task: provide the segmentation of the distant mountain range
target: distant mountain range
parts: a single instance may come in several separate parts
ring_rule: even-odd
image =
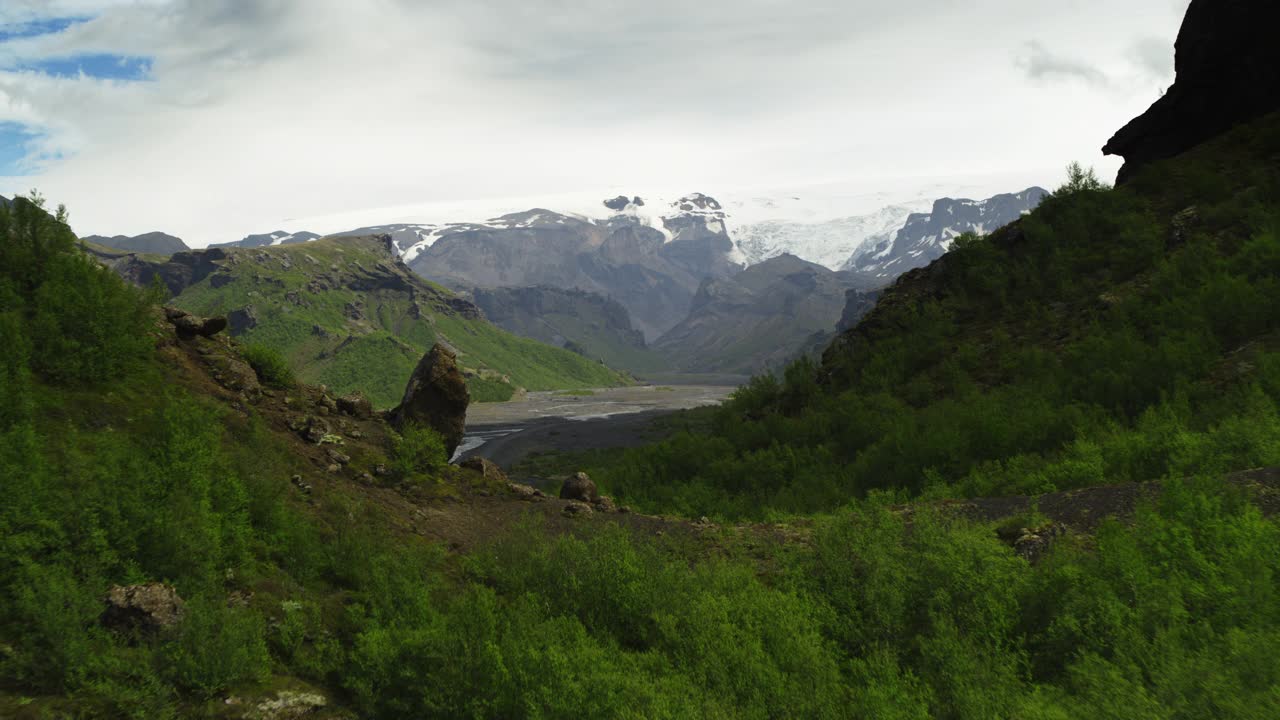
[[[83,241],[118,250],[146,254],[172,255],[174,253],[186,251],[190,249],[180,238],[158,231],[130,237],[122,235],[110,237],[98,235],[86,236],[79,238]]]
[[[211,244],[210,248],[225,247],[231,247],[250,248],[303,243],[319,239],[323,236],[319,234],[305,231],[293,233],[280,230],[269,233],[249,235],[239,241]]]
[[[861,272],[888,282],[910,269],[925,266],[940,257],[949,249],[954,238],[965,233],[986,234],[1006,225],[1038,206],[1049,193],[1042,188],[1032,187],[1018,193],[997,195],[982,201],[945,198],[935,201],[930,213],[912,213],[907,217],[904,225],[891,235],[877,235],[857,249],[840,268]]]
[[[705,280],[695,296],[687,317],[655,342],[653,348],[677,370],[685,372],[751,374],[767,368],[783,366],[815,334],[831,333],[845,312],[847,292],[861,283],[855,273],[837,272],[789,254],[783,254],[753,265],[732,277]]]
[[[898,275],[938,259],[961,233],[989,233],[1035,208],[1048,193],[1040,187],[978,200],[947,198],[898,202],[867,214],[816,220],[759,220],[731,228],[731,215],[717,199],[698,192],[671,200],[622,195],[602,201],[589,214],[537,208],[477,222],[407,223],[367,226],[329,236],[334,238],[384,236],[403,262],[420,276],[471,298],[504,329],[640,373],[672,368],[679,371],[748,373],[779,365],[870,306],[875,291],[890,284]],[[138,253],[179,252],[187,247],[176,237],[153,233],[133,238],[84,238],[102,245]],[[322,237],[315,232],[276,230],[210,248],[259,248],[307,243]],[[113,260],[123,269],[129,261]]]

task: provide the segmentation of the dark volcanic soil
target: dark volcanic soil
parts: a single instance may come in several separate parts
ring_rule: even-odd
[[[653,410],[594,419],[578,420],[562,418],[543,418],[530,421],[517,428],[507,425],[481,425],[468,427],[468,436],[489,437],[482,446],[461,453],[460,459],[477,456],[486,458],[508,469],[532,454],[553,451],[570,451],[640,446],[660,438],[661,431],[653,426],[655,420],[677,411],[669,410]]]

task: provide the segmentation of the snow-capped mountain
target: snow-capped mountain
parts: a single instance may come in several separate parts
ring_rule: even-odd
[[[840,269],[858,271],[889,281],[908,270],[927,265],[947,251],[956,237],[965,233],[986,234],[1012,222],[1039,205],[1048,192],[1042,188],[1032,187],[1018,193],[996,195],[981,201],[946,198],[936,200],[929,213],[913,213],[896,233],[872,238],[852,253]]]
[[[318,239],[322,236],[314,232],[303,231],[294,233],[278,230],[270,233],[249,235],[238,241],[212,244],[208,247],[241,247],[248,248],[302,243]]]
[[[728,277],[744,267],[734,260],[723,207],[713,198],[696,192],[669,203],[622,197],[598,203],[594,219],[583,213],[568,214],[539,208],[495,217],[480,223],[400,226],[397,244],[407,264],[424,277],[457,289],[544,286],[579,289],[613,298],[627,308],[639,328],[652,340],[683,318],[694,293],[705,278]],[[356,232],[392,232],[394,226],[369,226]]]
[[[930,205],[928,201],[920,200],[911,203],[890,205],[870,214],[840,218],[822,222],[812,223],[783,220],[769,220],[738,226],[733,232],[735,246],[743,263],[750,266],[780,255],[789,254],[834,270],[842,269],[851,256],[863,245],[889,239],[904,225],[911,214],[926,211]]]

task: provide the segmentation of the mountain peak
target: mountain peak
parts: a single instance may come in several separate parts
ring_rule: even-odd
[[[704,211],[718,212],[724,210],[718,201],[711,197],[699,192],[695,192],[676,201],[672,206],[685,213]]]

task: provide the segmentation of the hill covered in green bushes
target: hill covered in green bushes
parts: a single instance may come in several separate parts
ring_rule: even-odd
[[[339,393],[363,391],[380,407],[394,407],[415,364],[438,339],[458,350],[475,401],[507,400],[517,388],[540,390],[613,386],[627,381],[618,372],[580,355],[514,335],[487,322],[475,306],[420,278],[404,267],[381,239],[368,237],[327,239],[304,244],[218,251],[214,270],[186,288],[172,301],[176,306],[203,315],[229,315],[236,336],[281,352],[303,381],[327,385]]]
[[[817,362],[802,359],[778,377],[758,377],[715,415],[713,434],[681,435],[658,445],[613,455],[593,469],[616,495],[642,506],[694,515],[752,518],[829,510],[879,489],[906,499],[1043,493],[1100,484],[1229,471],[1280,463],[1280,161],[1280,120],[1274,116],[1255,122],[1175,159],[1151,166],[1121,188],[1109,188],[1076,166],[1065,184],[1031,214],[987,237],[964,236],[944,259],[902,277],[858,326],[837,339]]]

